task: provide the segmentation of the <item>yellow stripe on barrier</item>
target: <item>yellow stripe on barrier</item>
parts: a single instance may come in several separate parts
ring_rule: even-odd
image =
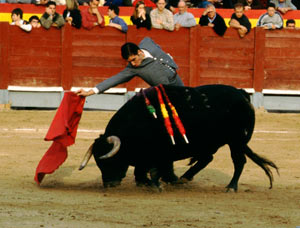
[[[9,13],[0,13],[0,22],[7,22],[11,23],[11,14]],[[29,21],[29,18],[34,15],[38,16],[39,18],[43,15],[41,14],[24,14],[23,17],[23,19]],[[128,25],[133,25],[130,19],[130,16],[120,16],[127,24]],[[254,18],[256,19],[249,19],[250,22],[252,26],[252,28],[256,27],[256,26],[258,19]],[[105,24],[108,25],[109,23],[109,18],[108,16],[104,16]],[[296,27],[300,27],[300,19],[295,19],[296,25]],[[229,26],[228,24],[230,20],[230,18],[224,18],[227,27]],[[196,23],[199,24],[199,22],[200,18],[194,18],[196,19]],[[284,28],[287,20],[287,19],[284,19]]]

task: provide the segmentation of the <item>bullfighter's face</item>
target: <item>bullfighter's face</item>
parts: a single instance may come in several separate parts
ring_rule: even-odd
[[[130,57],[126,60],[134,67],[139,67],[141,64],[145,56],[143,52],[140,50],[139,49],[137,55],[133,55],[129,56]]]

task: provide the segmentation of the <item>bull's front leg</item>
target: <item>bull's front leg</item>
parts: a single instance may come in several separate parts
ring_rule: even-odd
[[[149,169],[144,167],[145,166],[136,166],[134,170],[135,179],[136,185],[140,187],[141,186],[150,186],[152,185],[152,181],[148,178],[147,174]]]
[[[178,180],[178,177],[175,175],[173,165],[173,161],[164,161],[164,162],[157,164],[157,167],[150,170],[150,174],[152,182],[157,186],[159,187],[160,185],[159,181],[161,177],[162,181],[163,181],[167,183],[176,184]]]

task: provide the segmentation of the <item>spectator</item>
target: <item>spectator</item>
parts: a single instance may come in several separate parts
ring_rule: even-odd
[[[66,5],[66,0],[54,0],[56,3],[56,5]]]
[[[85,96],[89,96],[94,94],[101,93],[110,88],[118,85],[122,83],[127,82],[136,76],[140,77],[145,81],[151,86],[156,86],[160,84],[169,85],[180,86],[184,85],[181,79],[177,73],[178,66],[170,55],[166,53],[150,38],[146,36],[141,42],[138,47],[135,43],[125,43],[121,49],[122,57],[128,61],[128,64],[125,69],[120,72],[112,77],[107,79],[88,91],[81,89],[76,92],[78,95]]]
[[[292,0],[271,0],[270,3],[274,3],[275,5],[275,9],[281,13],[284,14],[288,12],[289,11],[293,10],[297,10],[296,6],[290,1]]]
[[[79,5],[89,6],[89,4],[90,0],[79,0],[77,1]],[[105,0],[99,0],[99,2],[98,7],[103,6],[104,6]]]
[[[207,8],[205,7],[209,4],[213,4],[215,7],[216,8],[223,8],[230,9],[228,8],[232,9],[233,7],[233,5],[232,0],[201,0],[197,5],[198,8]]]
[[[1,1],[1,3],[11,3],[20,4],[18,3],[27,4],[31,4],[32,2],[32,0],[3,0],[5,1]]]
[[[131,19],[132,23],[138,28],[143,27],[147,28],[149,31],[151,28],[151,22],[150,15],[146,12],[145,5],[143,1],[138,1],[140,2],[136,3],[134,12],[130,19]]]
[[[215,7],[218,8],[230,9],[234,8],[232,0],[224,0],[218,1],[220,0],[215,0]]]
[[[158,0],[156,4],[157,6],[157,8],[152,10],[150,14],[151,21],[152,25],[153,28],[160,29],[165,29],[171,31],[175,30],[174,29],[174,24],[173,15],[170,10],[169,10],[165,8],[166,4],[165,0]]]
[[[132,6],[132,0],[123,0],[123,1],[122,5],[125,6]]]
[[[210,4],[206,6],[206,8],[201,17],[199,23],[202,26],[208,26],[212,28],[219,36],[223,36],[225,33],[227,29],[227,27],[223,18],[217,13],[215,8],[214,5]]]
[[[31,16],[29,19],[29,23],[31,24],[32,28],[40,28],[41,27],[40,20],[38,17],[39,16],[33,15],[35,16]]]
[[[260,16],[258,21],[257,23],[257,27],[262,27],[265,29],[281,29],[283,26],[283,20],[279,12],[276,12],[275,7],[276,6],[272,3],[269,3],[268,7],[267,8],[267,12]]]
[[[66,22],[75,27],[78,29],[80,28],[82,23],[82,19],[80,11],[78,8],[78,4],[76,0],[66,0],[66,8],[63,13],[63,16]]]
[[[261,4],[260,0],[242,0],[241,2],[244,6],[244,8],[247,12],[247,10],[256,9],[264,9],[263,5]]]
[[[31,0],[33,4],[40,5],[46,5],[50,0]],[[57,4],[55,5],[64,5],[66,4],[66,0],[52,0],[53,1]]]
[[[298,0],[292,0],[292,3],[299,11],[300,7],[300,1]]]
[[[104,6],[116,5],[117,6],[123,6],[123,0],[105,0],[105,2]]]
[[[205,8],[208,7],[206,6],[210,4],[214,5],[215,0],[202,0],[198,3],[197,7],[200,8]]]
[[[175,30],[177,31],[181,28],[179,27],[191,27],[196,26],[196,22],[193,14],[188,12],[187,11],[187,7],[185,1],[181,0],[178,4],[178,13],[175,14],[174,17]]]
[[[116,28],[126,33],[128,29],[128,27],[124,20],[118,16],[119,14],[119,7],[116,5],[110,5],[108,9],[108,15],[110,19],[109,22],[108,26]]]
[[[50,1],[48,0],[32,0],[34,4],[39,5],[45,5]]]
[[[229,26],[235,29],[237,29],[239,35],[242,39],[247,33],[249,33],[251,29],[251,24],[247,17],[247,16],[244,15],[244,7],[242,3],[236,3],[234,6],[234,13],[233,13],[229,22]]]
[[[221,8],[232,9],[233,7],[233,5],[232,0],[202,0],[202,1],[205,6],[204,8],[205,8],[207,4],[212,4],[216,7],[214,8]]]
[[[23,30],[27,32],[30,32],[32,29],[32,27],[28,22],[23,20],[22,17],[23,19],[23,11],[19,8],[15,8],[11,13],[12,22],[11,25],[15,25],[19,27]]]
[[[174,14],[177,6],[178,6],[179,0],[166,0],[166,4],[165,8],[169,10]]]
[[[86,9],[81,12],[82,18],[82,27],[89,30],[97,26],[98,27],[104,28],[105,27],[105,23],[104,18],[98,9],[99,1],[100,0],[90,0],[89,4],[89,8]]]
[[[45,13],[42,16],[40,20],[41,24],[44,28],[48,29],[52,26],[54,27],[61,28],[64,24],[65,22],[62,16],[56,12],[56,3],[52,1],[49,1],[46,5]]]
[[[286,22],[286,29],[296,29],[296,25],[295,27],[296,24],[294,19],[288,19]]]

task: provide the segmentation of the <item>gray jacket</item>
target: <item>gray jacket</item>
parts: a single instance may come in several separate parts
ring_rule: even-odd
[[[106,90],[119,84],[127,82],[136,76],[141,78],[151,86],[155,86],[160,84],[169,85],[182,86],[184,85],[182,81],[176,72],[178,67],[171,56],[167,54],[149,37],[145,37],[138,46],[141,49],[148,51],[154,58],[145,58],[142,62],[140,66],[134,67],[129,63],[124,70],[100,83],[96,85],[96,87],[100,93]]]
[[[276,28],[279,29],[283,28],[283,20],[279,12],[275,12],[275,14],[271,17],[266,13],[260,16],[258,21],[257,23],[257,27],[268,27],[268,29],[272,29],[272,25],[275,25]]]

